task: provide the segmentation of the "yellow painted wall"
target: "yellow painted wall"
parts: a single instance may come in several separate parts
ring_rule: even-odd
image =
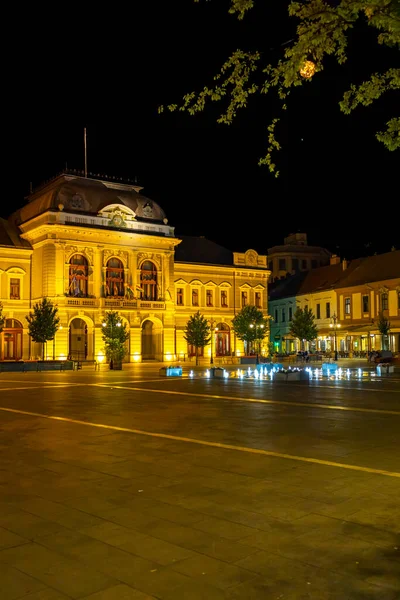
[[[361,319],[362,316],[361,311],[361,293],[359,292],[357,293],[353,293],[351,297],[352,297],[352,318],[355,319]]]

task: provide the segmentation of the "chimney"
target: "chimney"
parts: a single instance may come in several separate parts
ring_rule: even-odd
[[[330,265],[340,264],[340,257],[335,254],[333,254],[330,258]]]
[[[345,259],[343,259],[342,264],[343,271],[345,271],[347,268],[347,260]]]

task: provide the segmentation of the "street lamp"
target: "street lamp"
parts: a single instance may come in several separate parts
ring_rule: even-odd
[[[217,328],[214,329],[215,321],[212,319],[209,321],[210,325],[211,340],[210,343],[211,348],[210,351],[210,363],[211,365],[214,364],[213,349],[213,345],[214,331],[216,331],[219,329]]]
[[[262,329],[264,328],[264,324],[263,323],[259,324],[250,323],[250,328],[254,329],[255,327],[255,337],[256,357],[256,364],[259,364],[259,350],[260,340],[258,339],[258,335],[257,331],[258,329]]]
[[[337,328],[341,328],[341,324],[337,322],[338,320],[338,316],[337,318],[336,313],[334,313],[332,317],[332,319],[333,323],[330,323],[330,328],[333,328],[334,332],[334,343],[335,361],[339,360],[338,359],[337,340]]]

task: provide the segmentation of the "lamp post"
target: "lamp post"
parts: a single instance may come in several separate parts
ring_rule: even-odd
[[[210,322],[210,327],[211,339],[210,343],[211,347],[210,354],[210,364],[212,365],[214,364],[213,349],[214,328],[215,323],[216,322],[212,319],[210,319],[209,324]]]
[[[335,361],[339,360],[338,359],[337,340],[337,328],[340,328],[341,324],[339,323],[338,322],[338,318],[335,312],[332,317],[332,323],[330,323],[330,328],[333,328],[334,332],[334,345]]]
[[[113,326],[112,322],[108,324],[107,322],[103,322],[102,325],[104,328],[108,326],[109,328],[110,326],[110,330],[111,336],[110,334],[110,339],[113,340]],[[110,370],[113,370],[113,347],[111,351],[110,366]],[[119,320],[116,324],[117,327],[121,327],[121,323]]]
[[[259,348],[260,342],[258,338],[258,329],[262,329],[264,328],[264,324],[263,323],[259,324],[255,323],[251,323],[250,326],[251,329],[255,329],[255,337],[256,357],[256,364],[259,364]]]

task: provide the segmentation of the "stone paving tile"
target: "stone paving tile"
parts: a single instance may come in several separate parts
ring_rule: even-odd
[[[135,582],[139,576],[147,576],[163,567],[159,564],[153,561],[148,560],[137,555],[131,554],[116,547],[110,546],[106,556],[98,556],[90,557],[84,554],[81,556],[81,561],[92,566],[109,576],[136,588]]]
[[[133,508],[116,508],[110,511],[108,511],[102,515],[103,519],[128,528],[134,529],[138,531],[146,532],[151,524],[158,521],[157,517],[145,513],[145,512],[137,510]],[[86,527],[81,528],[86,530]]]
[[[32,566],[43,565],[44,567],[59,562],[64,557],[59,553],[34,542],[30,543],[21,545],[16,547],[5,549],[0,551],[0,564],[5,563],[14,566],[19,569],[25,571],[25,565]]]
[[[205,517],[193,525],[193,528],[230,540],[239,540],[248,536],[259,530],[227,520],[213,517]]]
[[[116,585],[119,583],[117,580],[78,561],[63,557],[61,561],[45,567],[38,565],[33,566],[25,565],[23,570],[47,585],[73,598],[80,598]],[[22,568],[19,564],[18,568]]]
[[[170,567],[163,567],[145,575],[138,576],[135,582],[135,587],[143,592],[161,599],[162,600],[169,594],[173,593],[175,589],[187,585],[195,585],[192,579],[182,574],[172,570]]]
[[[150,506],[144,510],[145,514],[156,518],[160,518],[184,525],[193,525],[198,523],[205,518],[199,513],[180,507],[163,503],[161,503],[157,506]]]
[[[62,593],[57,590],[47,587],[46,587],[37,592],[30,593],[22,597],[21,596],[21,600],[67,600],[71,598],[71,596],[68,596]]]
[[[155,600],[155,597],[147,595],[124,584],[120,584],[116,586],[87,596],[81,600]]]
[[[131,532],[131,540],[120,543],[114,539],[109,542],[115,544],[120,549],[165,566],[187,558],[193,555],[192,551],[186,548],[146,535],[135,532]]]
[[[61,528],[59,524],[51,520],[47,520],[20,510],[19,512],[8,515],[0,515],[0,526],[11,531],[12,532],[28,539],[33,539],[39,536],[58,532]]]
[[[0,527],[0,550],[3,549],[16,546],[30,542],[29,540],[18,535],[4,528]]]
[[[36,592],[46,587],[43,583],[27,575],[8,565],[0,564],[0,593],[2,600],[16,600],[32,592]]]
[[[225,600],[291,600],[397,600],[396,593],[378,586],[374,586],[357,579],[347,579],[333,573],[329,573],[325,581],[315,583],[298,578],[294,583],[281,583],[277,585],[272,581],[259,576],[243,584],[228,589],[225,593]]]
[[[164,600],[225,600],[226,597],[224,591],[214,586],[206,584],[201,581],[197,580],[194,583],[192,580],[176,587],[172,591],[168,591],[163,595]]]
[[[386,510],[370,509],[366,510],[364,509],[352,514],[351,516],[351,520],[358,523],[370,526],[378,527],[388,531],[392,531],[397,534],[400,534],[400,518],[399,511],[394,512],[390,510]]]
[[[173,570],[196,579],[198,579],[208,584],[223,590],[233,586],[237,585],[254,578],[254,573],[240,566],[226,563],[227,562],[206,556],[202,554],[196,553],[196,554],[171,566]]]
[[[199,531],[191,528],[173,524],[165,521],[159,520],[148,526],[147,530],[148,534],[157,538],[183,547],[188,549],[202,553],[213,558],[224,560],[227,562],[234,562],[254,552],[255,549],[246,544],[228,540]]]

